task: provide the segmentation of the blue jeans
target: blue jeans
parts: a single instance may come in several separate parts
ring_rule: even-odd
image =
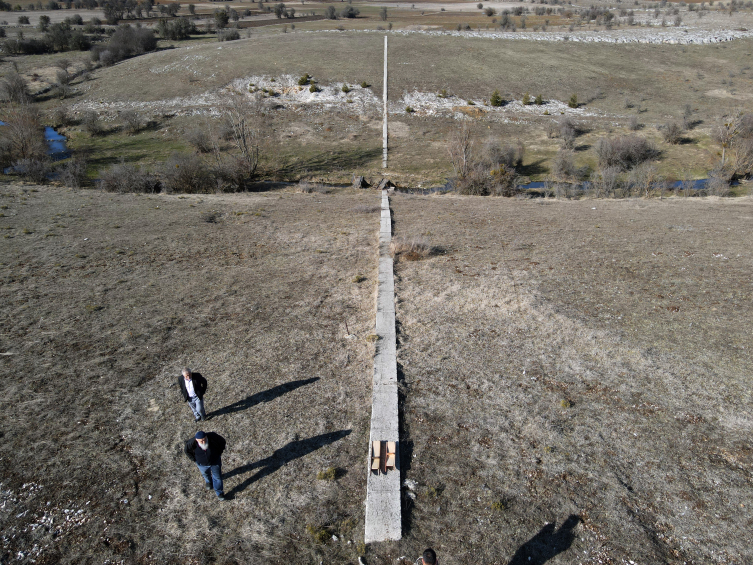
[[[196,462],[196,464],[202,475],[207,486],[209,487],[213,487],[217,496],[221,496],[224,495],[223,484],[221,476],[221,463],[216,465],[202,465]]]
[[[193,413],[195,418],[198,419],[199,417],[206,418],[203,400],[197,397],[189,398],[188,403]]]

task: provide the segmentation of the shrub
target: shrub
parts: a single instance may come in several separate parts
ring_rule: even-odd
[[[494,107],[500,107],[504,105],[504,100],[500,94],[498,90],[495,90],[490,99],[490,105]]]
[[[73,159],[69,159],[60,169],[59,174],[59,179],[66,187],[73,188],[80,188],[86,184],[88,180],[87,175],[87,167],[88,165],[85,159],[77,158]]]
[[[479,162],[491,170],[498,169],[501,167],[505,167],[509,169],[515,169],[521,166],[525,150],[523,143],[518,141],[516,145],[501,145],[498,140],[493,138],[487,140],[482,147],[481,154],[478,159]]]
[[[579,176],[579,171],[575,165],[575,158],[573,152],[563,148],[558,151],[552,164],[551,169],[551,174],[554,179],[562,181],[563,180],[569,181],[577,179]]]
[[[311,78],[309,74],[305,73],[304,75],[299,78],[298,83],[299,86],[303,86],[308,85]]]
[[[13,170],[23,178],[29,181],[41,184],[46,183],[48,179],[50,161],[45,157],[36,157],[32,158],[20,159],[13,163]]]
[[[684,129],[682,125],[675,121],[671,121],[664,124],[662,128],[662,135],[665,141],[666,142],[673,145],[678,144],[682,140],[682,136]]]
[[[57,127],[70,125],[72,122],[72,118],[69,109],[65,106],[58,106],[51,112],[50,118],[54,126]]]
[[[158,191],[159,187],[159,183],[155,176],[139,167],[121,162],[120,164],[115,164],[104,170],[100,170],[98,174],[97,188],[108,192],[129,193],[153,193]]]
[[[106,65],[115,63],[124,59],[152,51],[156,48],[157,43],[157,39],[153,32],[146,28],[137,28],[126,25],[121,25],[113,34],[106,46],[96,46],[93,50],[93,60],[99,60]],[[110,54],[105,57],[105,52]]]
[[[356,18],[360,14],[359,10],[351,5],[347,5],[340,13],[340,16],[346,18]]]
[[[19,16],[17,21],[19,25],[30,25],[30,21],[28,16]]]
[[[411,114],[412,112],[413,114],[415,110],[410,106],[407,106],[405,109],[406,113]]]
[[[563,117],[559,122],[559,136],[562,141],[563,147],[570,149],[572,149],[574,145],[577,134],[577,127],[574,121],[568,117]]]
[[[121,112],[120,117],[123,123],[123,127],[126,132],[131,135],[135,134],[140,130],[142,122],[141,116],[136,112],[132,110],[128,110]]]
[[[632,168],[628,180],[630,193],[639,196],[649,197],[654,190],[664,181],[658,174],[656,167],[652,163],[644,162]]]
[[[328,469],[321,471],[317,472],[317,480],[334,481],[337,477],[337,469],[334,467],[329,467]]]
[[[522,104],[525,106],[530,105],[531,103],[530,95],[527,91],[523,96],[522,100]]]
[[[46,158],[47,148],[44,138],[44,130],[38,110],[30,104],[21,104],[19,105],[8,105],[0,110],[0,121],[5,122],[5,126],[0,127],[0,149],[2,153],[2,165],[7,166],[18,160],[42,160]]]
[[[571,108],[578,108],[578,101],[577,96],[576,94],[572,94],[568,102],[568,106]]]
[[[640,130],[642,126],[639,121],[637,117],[638,116],[631,116],[628,123],[628,129],[631,131],[635,131]]]
[[[367,88],[371,87],[370,86],[366,81],[362,81],[362,83],[360,83],[360,87],[364,89]]]
[[[312,81],[310,86],[309,88],[309,92],[313,93],[320,92],[321,90],[316,83]]]
[[[328,6],[325,11],[325,14],[324,14],[327,19],[336,20],[337,18],[337,12],[334,6]]]
[[[163,190],[168,193],[213,193],[216,186],[215,180],[204,163],[192,156],[188,155],[173,154],[162,167],[161,173]]]
[[[349,93],[351,90],[348,86],[347,84],[344,84],[341,89],[343,93]]]
[[[601,138],[596,142],[595,147],[599,165],[602,168],[616,166],[622,170],[626,170],[634,167],[650,159],[656,158],[659,154],[654,145],[648,140],[642,137],[634,135],[611,138]]]
[[[309,181],[305,180],[300,180],[297,189],[298,192],[306,194],[315,193],[323,194],[327,194],[331,191],[326,187],[319,183],[313,183]]]
[[[194,22],[184,17],[169,21],[166,19],[160,19],[156,27],[158,35],[162,38],[176,41],[190,38],[190,35],[197,32]]]
[[[195,148],[198,153],[209,153],[212,149],[212,140],[204,127],[196,126],[186,131],[184,135],[187,142]]]
[[[591,174],[590,181],[592,196],[599,198],[603,198],[617,196],[620,188],[619,175],[620,171],[619,167],[606,167]]]
[[[98,114],[92,110],[88,110],[82,115],[81,124],[85,131],[92,136],[100,135],[104,130]]]
[[[217,38],[219,42],[239,40],[241,35],[237,29],[227,29],[225,30],[219,30],[217,34]]]
[[[708,195],[724,197],[730,195],[730,190],[731,172],[722,166],[718,166],[710,172],[706,185],[706,192]]]
[[[26,80],[14,71],[10,71],[0,83],[0,93],[2,93],[3,99],[8,102],[20,104],[26,103],[30,101],[31,97],[28,91]]]

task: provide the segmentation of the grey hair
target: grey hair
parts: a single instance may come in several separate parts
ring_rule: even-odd
[[[184,367],[182,371],[183,376],[184,375],[186,374],[191,375],[192,373],[191,369],[187,367]]]

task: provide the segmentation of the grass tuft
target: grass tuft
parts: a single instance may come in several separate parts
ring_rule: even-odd
[[[337,476],[337,469],[334,467],[330,467],[325,470],[317,472],[317,479],[319,480],[332,481],[336,480]]]
[[[393,239],[390,245],[390,251],[395,259],[401,258],[410,261],[414,261],[426,258],[432,254],[434,250],[425,237],[421,236],[416,236],[408,238],[400,236]]]

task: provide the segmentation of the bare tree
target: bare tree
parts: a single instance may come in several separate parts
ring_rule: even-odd
[[[262,136],[261,131],[264,121],[265,108],[261,100],[257,97],[250,98],[244,95],[235,95],[226,99],[223,108],[223,116],[231,134],[231,141],[239,153],[237,158],[247,179],[249,179],[254,175],[259,163],[260,144]]]
[[[6,125],[0,129],[0,144],[7,164],[20,160],[32,159],[44,159],[46,155],[46,147],[44,139],[44,131],[38,110],[29,103],[9,105],[0,112],[0,118]]]
[[[737,134],[742,124],[742,114],[738,111],[737,113],[725,120],[712,131],[712,135],[714,139],[722,148],[722,159],[721,164],[723,167],[725,163],[726,151],[731,145]]]
[[[12,103],[21,104],[29,102],[31,97],[28,91],[26,80],[21,77],[17,72],[11,70],[0,83],[0,92],[5,100]]]
[[[472,159],[473,140],[471,136],[470,128],[464,123],[461,127],[452,131],[448,140],[447,150],[456,176],[462,179],[466,177],[471,169]]]

